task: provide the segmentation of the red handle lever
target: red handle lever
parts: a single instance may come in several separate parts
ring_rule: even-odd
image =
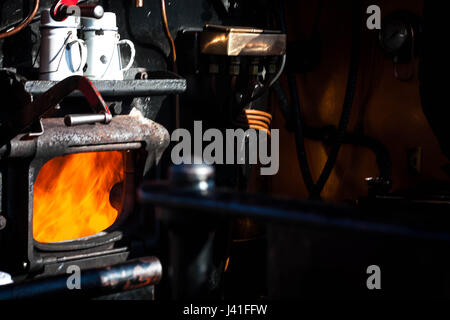
[[[50,10],[52,18],[57,21],[61,21],[65,19],[67,17],[61,17],[58,15],[60,7],[64,5],[67,6],[75,6],[78,2],[78,0],[58,0],[60,1],[55,1]]]

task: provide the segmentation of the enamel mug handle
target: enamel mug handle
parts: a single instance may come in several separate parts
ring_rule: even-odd
[[[76,39],[68,44],[69,48],[73,45],[76,44],[78,44],[80,49],[80,54],[81,62],[77,69],[74,66],[73,57],[71,54],[71,62],[74,72],[77,72],[82,71],[87,62],[88,54],[87,46],[86,46],[85,42],[81,39]]]
[[[135,47],[133,42],[129,40],[120,40],[118,43],[119,47],[121,45],[128,45],[130,49],[131,53],[130,61],[129,62],[127,66],[120,71],[126,71],[130,69],[133,64],[135,59],[136,53]]]

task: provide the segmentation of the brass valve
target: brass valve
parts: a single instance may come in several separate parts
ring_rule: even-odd
[[[138,8],[142,8],[144,4],[144,1],[142,0],[136,0],[136,2],[135,6]]]

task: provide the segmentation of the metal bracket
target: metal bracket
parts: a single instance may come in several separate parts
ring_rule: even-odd
[[[54,114],[60,102],[75,90],[79,90],[87,100],[90,106],[95,113],[105,114],[105,123],[109,123],[112,117],[109,109],[99,92],[94,86],[90,80],[82,76],[71,76],[59,82],[52,87],[33,101],[24,106],[18,106],[16,111],[3,123],[0,123],[0,146],[8,142],[20,133],[30,129],[37,120],[42,118],[49,117]],[[42,129],[37,131],[43,132]]]
[[[42,119],[41,119],[34,124],[33,124],[31,128],[32,132],[31,132],[27,135],[30,137],[37,137],[42,136],[45,132],[44,127],[42,121]]]

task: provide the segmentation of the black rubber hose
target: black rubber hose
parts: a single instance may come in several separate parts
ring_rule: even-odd
[[[296,76],[290,69],[287,74],[288,82],[291,94],[291,99],[293,107],[292,115],[295,120],[295,138],[297,155],[304,182],[310,196],[314,194],[315,189],[315,185],[313,180],[308,162],[306,151],[304,143],[303,127],[303,123],[301,114],[300,109],[300,104],[298,95],[298,91],[296,79]]]
[[[392,175],[392,161],[388,149],[379,141],[373,138],[360,133],[346,133],[344,137],[343,143],[352,145],[365,147],[371,150],[375,154],[377,163],[379,170],[379,176],[386,181],[391,181]],[[304,137],[312,140],[321,141],[329,145],[333,145],[335,142],[337,129],[332,126],[321,128],[313,128],[308,126],[304,126]],[[286,95],[281,85],[278,87],[274,84],[274,91],[279,101],[281,110],[286,122],[286,127],[288,131],[293,132],[295,128],[292,124],[292,116],[290,110],[290,105]]]
[[[302,122],[300,107],[296,77],[295,73],[289,66],[289,54],[288,57],[287,76],[289,88],[291,95],[292,115],[294,119],[295,135],[296,148],[299,165],[303,178],[304,182],[309,194],[313,192],[315,186],[312,177],[307,158],[304,142]],[[284,0],[279,0],[280,12],[280,21],[281,31],[287,35],[287,31],[284,14],[285,10],[284,5]]]
[[[341,143],[357,146],[365,147],[371,150],[375,154],[377,163],[379,170],[379,177],[386,181],[391,181],[392,167],[392,163],[389,152],[383,144],[377,140],[364,134],[355,132],[351,133],[346,132]],[[337,129],[332,126],[321,128],[314,128],[305,126],[304,131],[304,136],[309,139],[323,142],[328,145],[334,145],[337,137]]]
[[[279,101],[280,110],[286,122],[286,128],[289,132],[293,132],[295,128],[294,120],[292,116],[292,113],[290,104],[288,98],[285,93],[282,85],[280,81],[276,81],[273,86],[272,89],[274,92],[276,96]]]
[[[292,115],[295,120],[295,134],[298,159],[304,181],[311,198],[318,199],[334,167],[345,137],[346,132],[349,122],[355,94],[359,68],[360,42],[360,34],[361,30],[360,17],[360,5],[353,6],[352,23],[352,46],[351,50],[349,71],[346,91],[343,108],[336,135],[336,139],[324,168],[316,184],[313,181],[306,154],[304,143],[303,122],[301,116],[296,77],[294,71],[288,67],[287,77],[291,95]],[[287,33],[286,25],[284,17],[284,7],[283,0],[280,0],[280,23],[282,32]]]
[[[358,76],[360,55],[360,34],[361,30],[360,11],[360,6],[358,5],[354,10],[352,19],[353,23],[352,28],[352,43],[348,79],[347,86],[342,113],[340,119],[335,143],[330,153],[327,161],[311,195],[312,198],[320,198],[320,195],[325,185],[328,180],[337,160],[345,135],[349,122],[355,95]]]

